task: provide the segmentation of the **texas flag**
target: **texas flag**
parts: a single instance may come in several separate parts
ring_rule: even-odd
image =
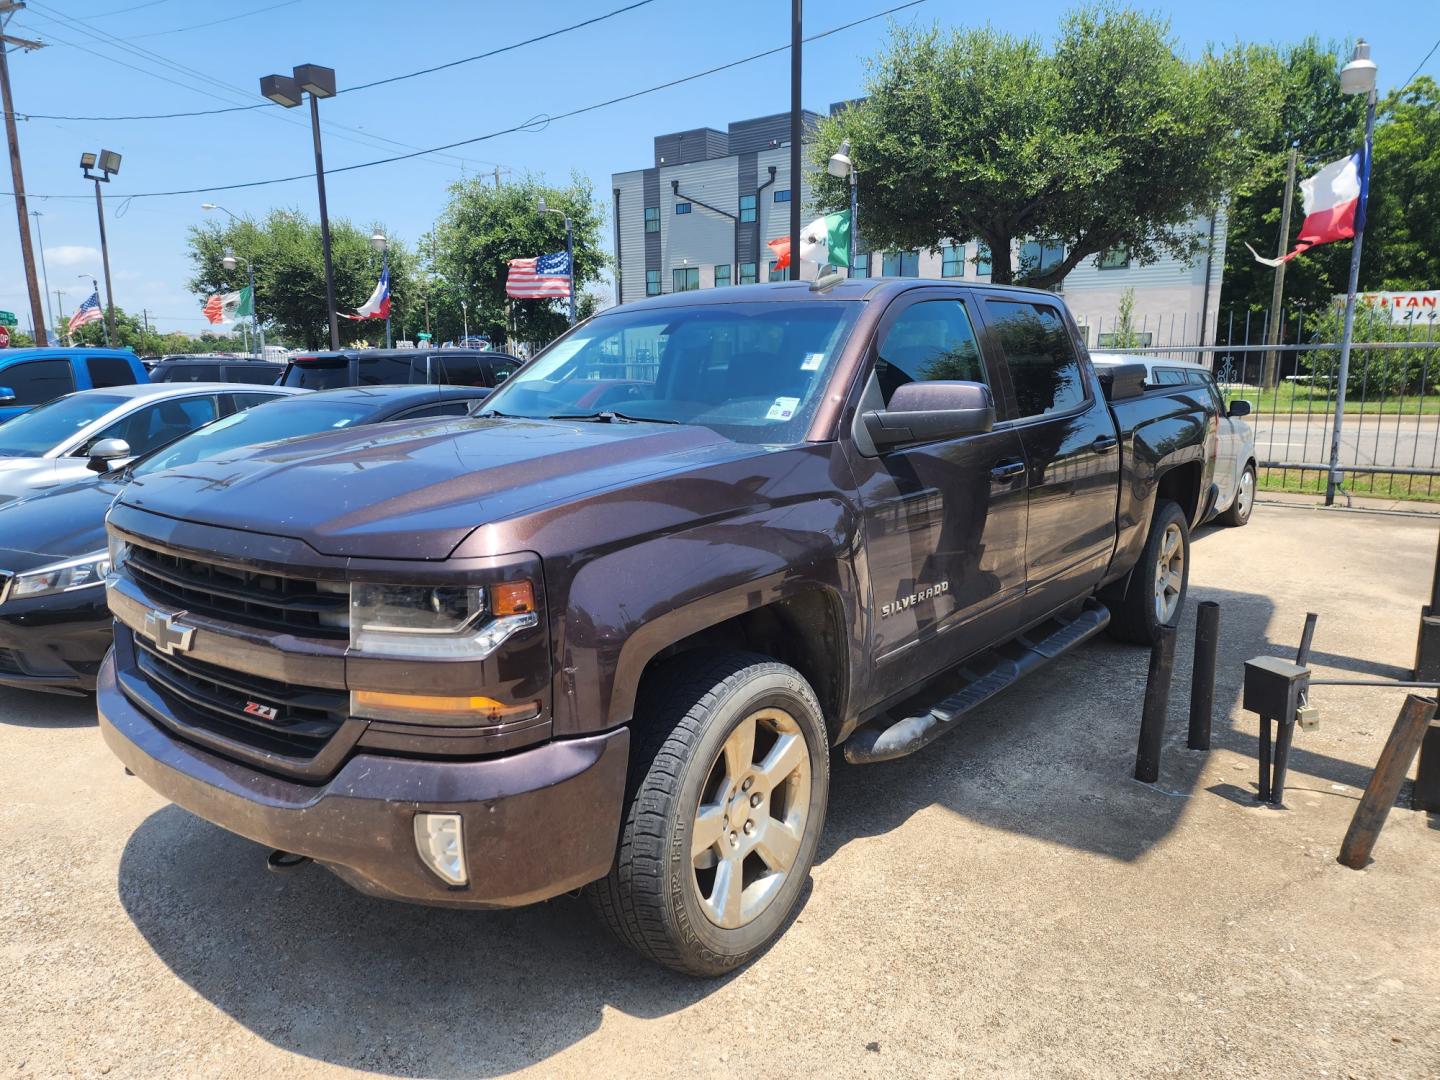
[[[365,303],[353,314],[339,313],[340,317],[353,320],[376,319],[388,319],[390,311],[389,271],[387,265],[383,270],[377,286]]]
[[[1315,174],[1301,182],[1302,202],[1305,215],[1294,250],[1278,258],[1264,258],[1250,249],[1257,261],[1270,266],[1278,266],[1317,245],[1353,237],[1363,226],[1369,182],[1369,157],[1367,148],[1348,157],[1326,165]]]

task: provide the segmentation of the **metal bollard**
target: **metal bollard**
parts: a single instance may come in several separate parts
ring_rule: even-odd
[[[1197,607],[1195,647],[1192,671],[1190,712],[1187,745],[1191,750],[1206,750],[1210,749],[1220,616],[1219,603],[1212,601],[1202,601]]]
[[[1283,808],[1283,799],[1289,752],[1292,743],[1295,724],[1294,717],[1278,720],[1276,735],[1273,771],[1268,802],[1273,808]]]
[[[1257,800],[1267,804],[1271,799],[1271,763],[1272,721],[1269,716],[1261,716],[1259,723],[1259,782]]]
[[[1137,780],[1152,784],[1158,779],[1161,752],[1172,677],[1176,631],[1174,626],[1163,625],[1158,628],[1158,635],[1151,652],[1141,722],[1134,775]]]
[[[1296,664],[1301,667],[1308,667],[1308,659],[1312,644],[1318,618],[1318,614],[1314,612],[1307,612],[1302,632],[1301,640],[1297,649]]]
[[[1338,860],[1342,865],[1358,870],[1365,867],[1390,809],[1394,803],[1426,730],[1436,711],[1436,700],[1409,694],[1406,699],[1364,792],[1343,842]]]

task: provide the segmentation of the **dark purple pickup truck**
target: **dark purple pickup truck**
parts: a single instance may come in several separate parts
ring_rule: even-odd
[[[109,515],[116,645],[99,678],[100,726],[110,747],[147,785],[196,814],[272,849],[272,865],[316,861],[367,893],[421,903],[487,908],[527,904],[582,887],[619,938],[670,968],[709,975],[739,966],[778,934],[803,892],[825,816],[833,746],[855,765],[915,752],[1023,675],[1103,629],[1140,643],[1177,616],[1186,590],[1189,531],[1211,509],[1217,403],[1201,384],[1146,388],[1143,367],[1110,366],[1102,384],[1060,299],[1046,292],[912,280],[786,283],[670,295],[614,309],[581,324],[523,367],[472,418],[385,425],[233,453],[130,483]]]

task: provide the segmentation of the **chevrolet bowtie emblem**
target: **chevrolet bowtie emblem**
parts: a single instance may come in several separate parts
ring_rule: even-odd
[[[159,652],[166,655],[171,655],[177,650],[183,652],[188,651],[192,646],[195,628],[179,624],[178,620],[186,613],[182,612],[173,614],[152,610],[146,613],[144,624],[144,634],[151,639]]]

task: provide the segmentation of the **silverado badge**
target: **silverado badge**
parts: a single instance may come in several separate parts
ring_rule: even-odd
[[[882,605],[880,612],[882,618],[886,618],[899,612],[907,609],[922,601],[934,598],[949,591],[950,585],[949,581],[945,580],[938,583],[920,588],[910,594],[902,596],[891,602]]]

